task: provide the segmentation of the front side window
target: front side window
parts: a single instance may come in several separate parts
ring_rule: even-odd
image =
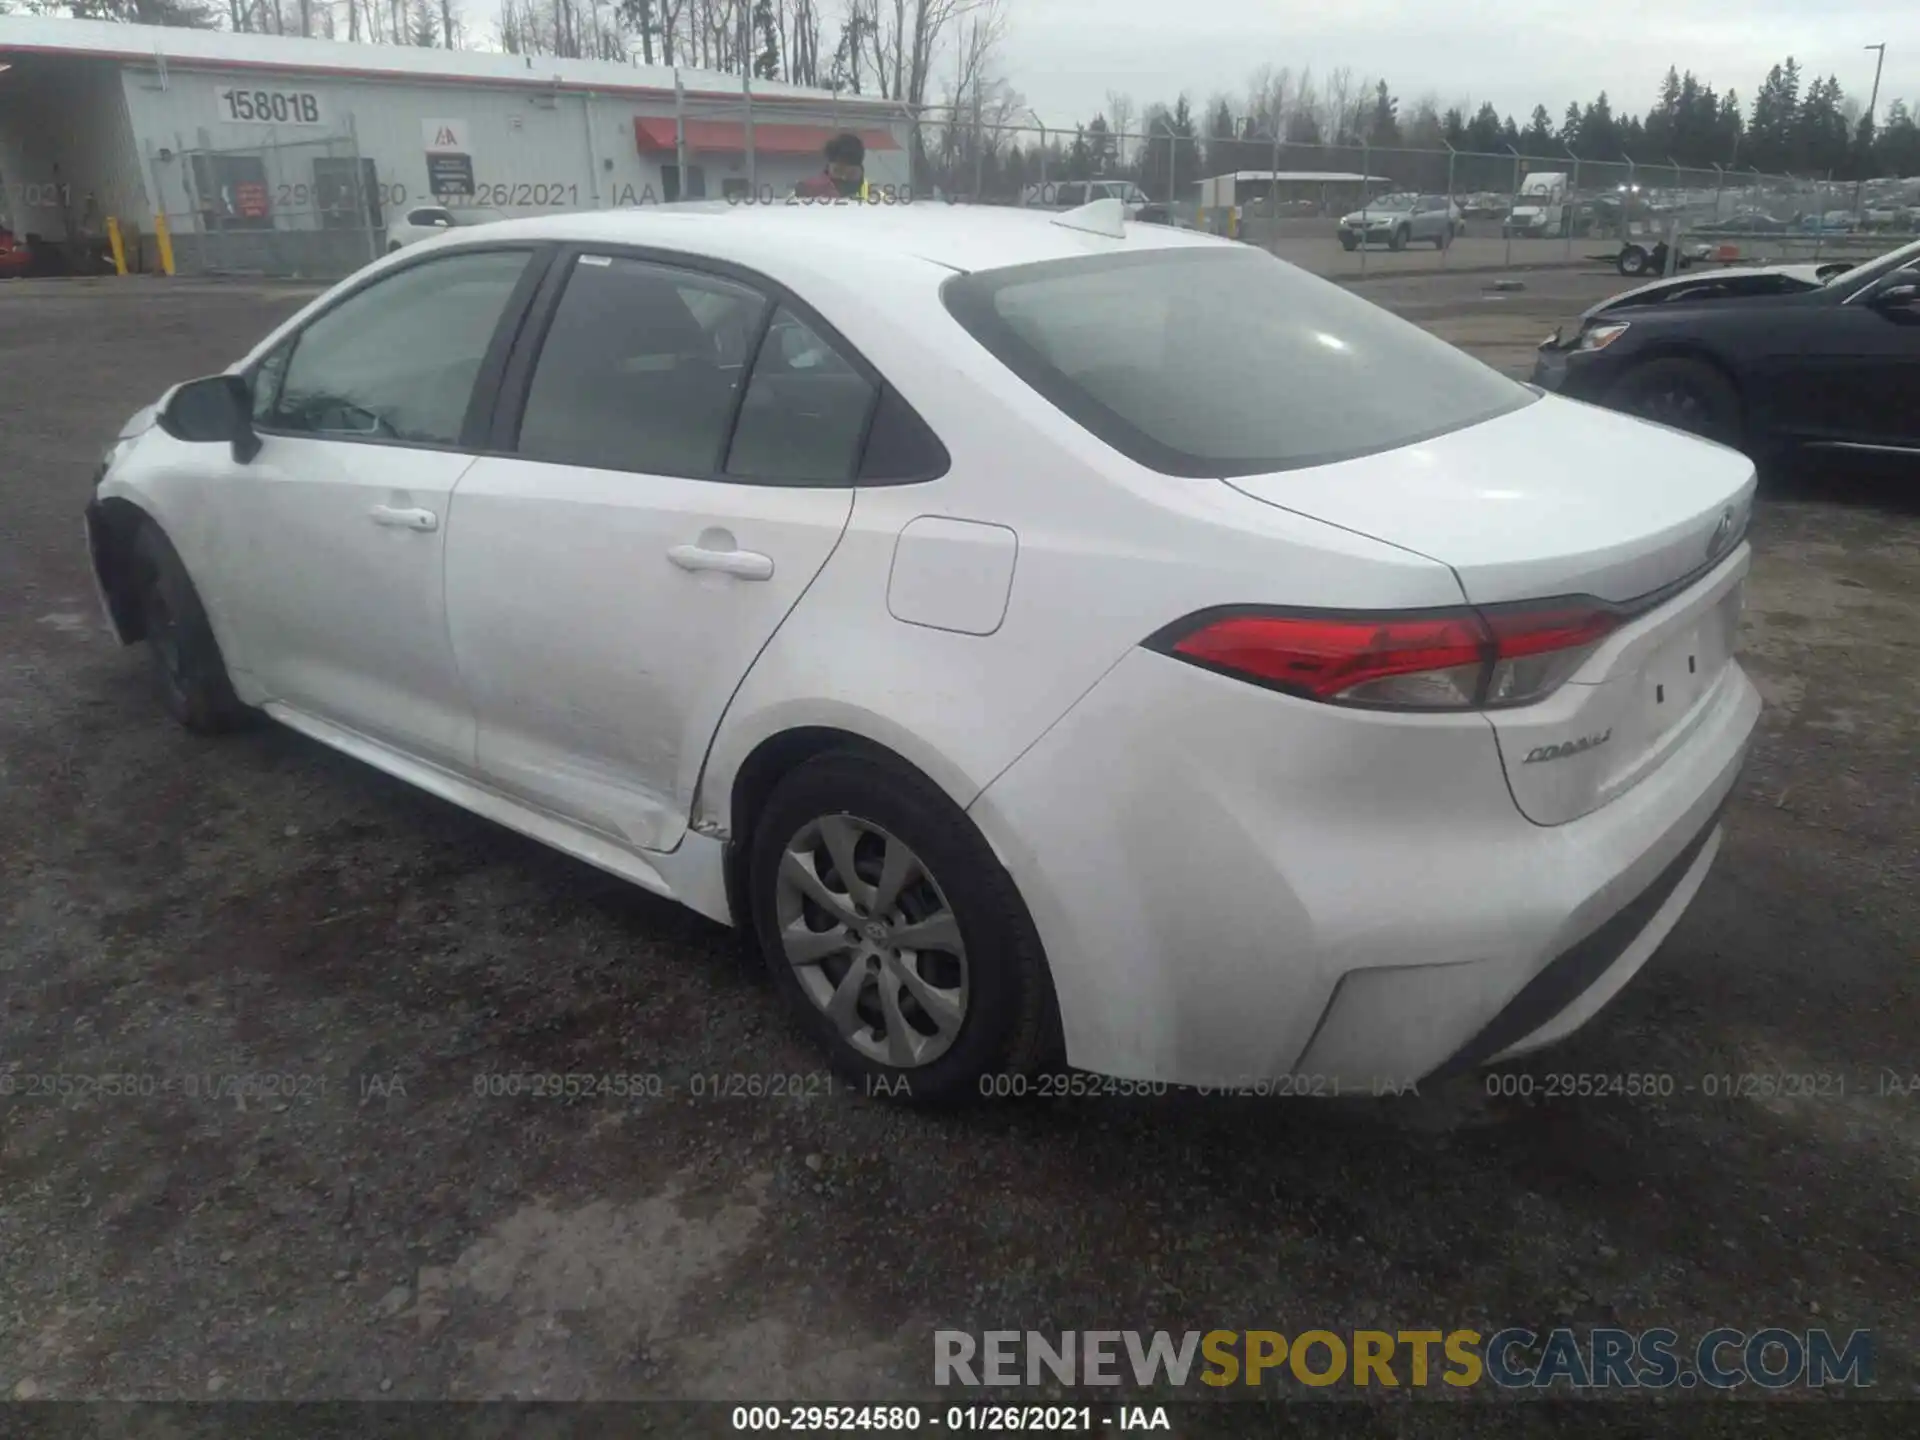
[[[458,445],[467,408],[490,342],[531,256],[527,250],[472,252],[438,258],[388,275],[324,313],[298,335],[275,399],[261,403],[271,405],[263,429],[329,438],[375,439],[436,445]]]
[[[767,302],[758,292],[723,279],[628,258],[590,255],[578,258],[555,313],[535,367],[521,422],[517,451],[527,458],[569,465],[683,476],[709,477],[720,464],[750,346],[760,330]]]
[[[1398,447],[1495,417],[1535,401],[1533,393],[1457,349],[1356,295],[1247,247],[1178,247],[1108,257],[1051,261],[953,277],[941,291],[950,314],[1002,363],[1076,422],[1130,458],[1164,473],[1188,476],[1235,476],[1319,465]]]
[[[771,483],[802,484],[848,483],[852,479],[876,394],[875,387],[797,315],[784,307],[776,311],[757,356],[726,463],[730,476]]]

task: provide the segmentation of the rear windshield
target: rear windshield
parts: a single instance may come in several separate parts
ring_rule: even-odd
[[[1534,393],[1383,309],[1250,247],[1208,246],[1049,262],[953,277],[942,289],[950,313],[990,352],[1077,423],[1137,462],[1169,475],[1232,476],[1308,467],[1404,446],[1532,404]]]

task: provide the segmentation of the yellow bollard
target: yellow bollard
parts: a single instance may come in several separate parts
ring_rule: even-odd
[[[124,276],[128,273],[122,236],[116,217],[108,216],[106,222],[107,231],[117,276]]]
[[[167,221],[164,212],[156,209],[154,216],[154,227],[159,257],[163,273],[168,276],[175,275],[175,264]]]

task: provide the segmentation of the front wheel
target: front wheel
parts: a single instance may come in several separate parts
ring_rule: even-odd
[[[1404,250],[1408,242],[1409,236],[1408,230],[1403,227],[1395,230],[1389,240],[1389,249],[1396,252]]]
[[[903,765],[852,751],[837,751],[806,761],[777,785],[754,831],[749,869],[752,920],[762,956],[790,1007],[839,1069],[880,1093],[933,1102],[966,1100],[994,1076],[1031,1074],[1050,1056],[1057,1031],[1050,985],[1037,933],[1012,879],[967,816],[936,788]]]
[[[1616,268],[1622,276],[1635,277],[1645,274],[1650,267],[1651,257],[1646,249],[1637,245],[1630,244],[1623,246],[1616,260]]]
[[[1350,253],[1355,251],[1358,246],[1358,238],[1346,235],[1341,235],[1340,241],[1344,250]]]
[[[241,727],[255,714],[235,696],[222,655],[197,592],[169,539],[155,526],[147,523],[135,539],[135,553],[140,579],[139,605],[142,627],[162,701],[169,714],[187,729],[201,733],[216,733]]]
[[[1739,393],[1729,378],[1714,365],[1687,357],[1670,357],[1644,362],[1626,373],[1613,387],[1611,401],[1623,411],[1738,448],[1743,438],[1742,409]]]

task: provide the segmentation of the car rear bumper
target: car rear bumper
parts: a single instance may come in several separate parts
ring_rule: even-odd
[[[1605,807],[1560,826],[1538,827],[1521,816],[1507,788],[1492,730],[1481,715],[1393,715],[1316,706],[1143,652],[1129,657],[977,800],[972,811],[1020,885],[1049,954],[1071,1064],[1122,1077],[1211,1086],[1282,1082],[1299,1093],[1370,1093],[1473,1065],[1559,1038],[1595,1014],[1658,947],[1690,901],[1718,847],[1717,815],[1732,791],[1760,705],[1739,666],[1728,664],[1701,725],[1661,768]]]

